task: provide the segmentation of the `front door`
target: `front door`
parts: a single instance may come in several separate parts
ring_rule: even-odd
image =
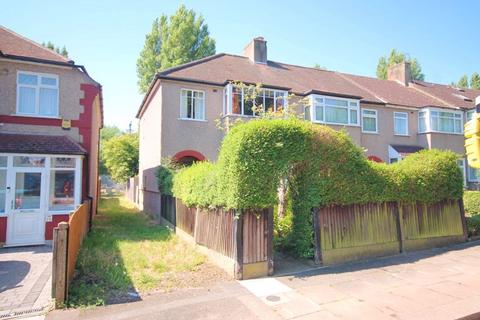
[[[9,214],[7,230],[7,245],[23,245],[44,244],[45,216],[43,211],[44,205],[44,175],[42,170],[31,168],[17,168],[11,173],[10,196],[7,203]]]

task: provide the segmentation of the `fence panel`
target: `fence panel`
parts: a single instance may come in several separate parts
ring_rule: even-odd
[[[203,245],[220,253],[230,258],[234,258],[234,235],[233,230],[234,218],[234,214],[233,210],[226,211],[222,209],[203,210],[198,209],[195,227],[195,241],[199,244]]]
[[[460,200],[445,200],[432,204],[417,203],[409,204],[402,204],[399,206],[402,226],[402,230],[405,241],[404,245],[406,250],[412,250],[444,245],[449,243],[461,241],[465,239],[462,221],[462,214]]]
[[[176,223],[176,214],[175,212],[176,208],[175,199],[173,196],[167,195],[161,195],[161,217],[165,219],[173,225],[177,224]]]
[[[190,208],[183,204],[181,201],[177,200],[176,202],[175,219],[175,224],[177,228],[179,228],[188,234],[193,237],[194,235],[195,226],[196,208]]]
[[[321,256],[323,264],[331,264],[368,257],[372,257],[398,253],[400,249],[395,212],[396,208],[396,203],[368,203],[368,204],[341,206],[334,205],[325,207],[317,210],[320,233]]]

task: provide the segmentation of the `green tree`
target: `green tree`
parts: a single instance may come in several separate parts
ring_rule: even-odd
[[[470,88],[475,89],[480,89],[480,77],[479,73],[475,72],[471,75],[470,84]]]
[[[131,177],[135,176],[138,172],[139,146],[138,133],[132,133],[130,134],[124,134],[114,137],[107,141],[105,143],[102,151],[104,163],[112,179],[117,182],[126,182]]]
[[[139,91],[143,93],[147,91],[150,84],[154,76],[158,71],[162,70],[215,54],[215,40],[210,37],[207,25],[201,15],[198,16],[193,10],[189,10],[182,4],[173,16],[168,17],[164,15],[154,21],[151,32],[147,34],[144,46],[137,61],[137,70]]]
[[[462,88],[464,89],[469,88],[469,82],[468,77],[465,73],[459,80],[456,85],[457,87]]]
[[[109,174],[108,170],[105,165],[105,161],[103,157],[103,152],[104,144],[111,139],[115,137],[119,136],[123,134],[121,130],[118,127],[114,126],[105,126],[105,127],[101,129],[100,138],[100,147],[99,168],[99,174],[102,175],[107,175]]]
[[[380,57],[377,67],[376,74],[378,78],[383,79],[387,79],[387,72],[388,68],[394,65],[405,61],[410,63],[411,69],[411,75],[413,80],[418,80],[423,81],[425,80],[425,76],[422,71],[420,64],[417,59],[409,57],[404,53],[398,51],[393,48],[389,55],[384,56]]]
[[[66,58],[68,58],[68,52],[65,46],[64,46],[61,48],[57,46],[56,46],[50,41],[46,42],[48,43],[43,42],[42,45],[43,46],[49,49],[54,51],[59,54],[65,57]]]
[[[321,70],[326,70],[328,69],[324,67],[317,63],[315,63],[313,67],[313,68]]]

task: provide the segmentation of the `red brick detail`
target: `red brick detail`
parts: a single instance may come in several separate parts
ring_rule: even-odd
[[[62,120],[61,119],[57,119],[37,117],[24,116],[6,115],[0,115],[0,123],[9,123],[18,124],[31,125],[54,126],[61,126],[62,122]]]
[[[46,222],[45,231],[45,240],[53,240],[53,229],[58,226],[59,222],[68,222],[69,220],[69,215],[67,214],[63,214],[61,215],[52,215],[52,221],[50,222]]]
[[[7,223],[7,217],[0,217],[0,243],[5,243],[6,241]]]
[[[371,161],[379,163],[383,163],[384,161],[380,158],[376,156],[368,156],[368,158],[367,159]]]
[[[197,151],[193,150],[183,150],[185,151],[181,151],[175,154],[173,158],[178,161],[184,157],[193,157],[200,161],[204,161],[206,159],[204,155]]]

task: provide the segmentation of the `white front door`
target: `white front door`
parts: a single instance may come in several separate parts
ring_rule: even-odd
[[[45,175],[43,170],[34,168],[17,168],[11,171],[10,179],[11,183],[9,183],[10,193],[7,199],[7,210],[8,214],[7,225],[7,241],[6,245],[23,245],[44,244],[45,221],[44,205],[45,197],[44,193],[45,191]]]

